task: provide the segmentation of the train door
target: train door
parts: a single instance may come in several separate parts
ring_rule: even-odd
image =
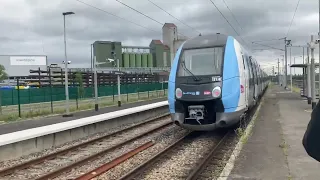
[[[254,80],[255,91],[254,96],[254,98],[257,102],[258,98],[259,91],[258,84],[258,79],[259,79],[257,71],[258,71],[258,68],[255,60],[253,58],[252,60],[253,64]]]
[[[251,65],[251,68],[253,77],[252,79],[253,91],[252,93],[253,97],[253,101],[254,99],[253,103],[255,103],[256,97],[257,88],[256,84],[257,78],[255,65],[254,61],[252,57],[251,58],[250,56],[249,61]]]
[[[244,54],[241,52],[243,66],[243,70],[244,86],[245,100],[245,104],[248,109],[249,103],[249,83],[248,78],[249,80],[248,66],[247,62],[244,57]]]
[[[249,68],[249,72],[250,76],[249,81],[250,101],[250,106],[253,106],[254,104],[254,79],[253,67],[252,63],[251,56],[246,60],[248,60]]]
[[[252,64],[250,58],[247,56],[245,56],[245,61],[246,61],[248,65],[247,68],[249,73],[248,77],[249,83],[249,106],[251,107],[253,105],[254,89],[254,78],[253,80],[254,75],[253,77]]]

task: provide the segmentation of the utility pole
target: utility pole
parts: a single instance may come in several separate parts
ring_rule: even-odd
[[[291,40],[287,40],[286,36],[284,39],[285,41],[285,71],[284,75],[285,73],[284,77],[285,89],[287,89],[287,65],[288,67],[287,60],[287,46],[291,44]]]
[[[94,86],[95,102],[95,111],[98,111],[99,107],[97,106],[99,106],[98,101],[98,89],[97,74],[97,65],[96,56],[94,56],[93,66],[94,70]]]
[[[319,63],[318,63],[319,65],[318,66],[319,70],[318,79],[319,77],[318,81],[318,85],[319,91],[318,89],[319,95],[319,102],[320,100],[320,42],[319,42],[320,36],[320,0],[318,2],[319,7],[318,12],[319,10],[319,18],[318,29],[319,29],[318,33],[318,37],[316,41],[316,43],[319,43],[319,51],[318,55],[319,53]]]
[[[311,66],[310,70],[311,82],[311,94],[312,102],[311,105],[312,103],[312,108],[313,110],[316,105],[315,90],[315,62],[314,55],[315,43],[313,37],[313,35],[311,35],[311,42],[309,43],[311,51]]]
[[[272,75],[273,77],[275,73],[274,69],[274,66],[272,66]]]
[[[280,61],[278,57],[278,85],[280,85]]]
[[[68,64],[71,63],[67,60],[67,56],[66,39],[66,33],[65,16],[68,15],[76,14],[73,12],[64,12],[63,14],[62,12],[64,24],[64,38],[65,54],[65,62],[64,60],[65,68],[65,88],[66,104],[66,114],[63,115],[63,117],[69,117],[73,115],[71,113],[70,115],[69,104],[69,97],[68,80]]]
[[[308,104],[311,104],[312,100],[311,91],[311,74],[310,76],[311,72],[310,59],[309,53],[310,55],[310,49],[311,48],[307,47],[307,86],[308,94],[307,92],[308,98]]]
[[[284,88],[287,89],[287,39],[285,36],[285,65],[284,69],[285,67],[284,72]]]
[[[305,64],[304,59],[305,61],[304,56],[304,47],[302,47],[303,49],[303,53],[302,60],[303,60],[302,64]]]
[[[292,68],[291,67],[292,63],[291,59],[292,61],[291,56],[291,49],[293,48],[290,48],[290,86],[291,84],[290,90],[292,93]]]
[[[117,70],[118,70],[117,74],[117,78],[118,94],[118,107],[121,107],[121,92],[120,85],[121,87],[120,75],[121,71],[120,73],[120,65],[119,58],[116,57],[116,52],[112,51],[111,53],[114,59],[112,60],[115,61],[116,59],[117,65]]]
[[[295,68],[293,68],[293,73],[295,76]],[[295,56],[294,59],[293,64],[295,64]]]
[[[285,68],[284,61],[284,55],[281,55],[282,59],[282,67],[281,72],[282,70],[281,82],[281,86],[284,85],[284,71],[285,73],[284,68]]]

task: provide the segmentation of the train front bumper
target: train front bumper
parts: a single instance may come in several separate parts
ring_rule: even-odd
[[[185,118],[183,113],[172,113],[171,116],[172,121],[177,125],[182,127],[183,128],[191,130],[200,131],[211,131],[220,128],[226,128],[236,124],[240,119],[240,116],[245,112],[241,111],[235,111],[237,112],[226,113],[224,112],[220,113],[216,113],[216,122],[211,124],[186,124],[184,120]]]

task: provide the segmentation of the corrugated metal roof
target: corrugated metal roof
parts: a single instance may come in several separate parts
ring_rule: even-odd
[[[160,41],[162,40],[153,40],[151,41],[155,44],[159,44],[163,45],[164,44]]]
[[[165,22],[164,27],[177,27],[175,24],[171,23],[166,23]]]

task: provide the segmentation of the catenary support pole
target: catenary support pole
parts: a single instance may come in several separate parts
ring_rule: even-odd
[[[311,71],[310,58],[310,49],[311,48],[307,47],[307,82],[308,98],[308,104],[311,104],[312,100],[311,95],[311,77],[310,75]]]
[[[290,90],[292,93],[292,87],[293,89],[292,84],[292,68],[291,67],[292,63],[291,59],[292,61],[291,54],[291,49],[292,49],[290,46],[290,67],[289,65],[290,71]]]
[[[311,68],[310,72],[311,80],[311,92],[312,104],[311,102],[312,106],[312,110],[314,108],[316,104],[315,91],[315,65],[314,52],[315,42],[314,44],[313,34],[311,37],[310,50],[311,48]]]
[[[280,61],[278,57],[278,85],[280,85]]]
[[[99,108],[98,105],[99,107],[98,102],[98,89],[97,74],[97,65],[96,56],[94,56],[93,66],[94,68],[94,86],[95,102],[95,111],[98,111]]]
[[[303,68],[303,96],[306,97],[306,70],[303,66],[302,70]],[[303,52],[302,59],[302,64],[305,64],[304,59],[304,47],[302,47]]]
[[[287,41],[285,37],[285,61],[284,72],[285,70],[284,75],[284,88],[287,89]]]
[[[120,67],[119,60],[117,57],[117,64],[118,72],[117,79],[118,93],[118,107],[122,106],[121,105],[121,94],[120,89],[121,91],[120,87],[121,83],[120,85]]]
[[[319,54],[318,52],[319,61],[318,66],[319,70],[318,79],[318,90],[319,94],[318,92],[319,96],[318,94],[319,98],[319,102],[320,100],[320,43],[318,40],[319,48]],[[317,38],[319,41],[320,37],[320,0],[318,2],[318,7],[319,5],[318,10],[318,14],[319,18],[318,21],[319,19],[318,27],[318,31],[319,29],[318,34],[318,38]]]

